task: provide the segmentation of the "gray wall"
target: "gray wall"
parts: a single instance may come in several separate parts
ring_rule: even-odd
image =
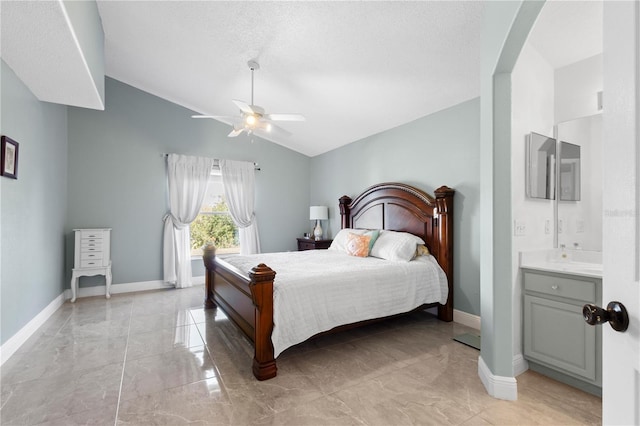
[[[330,206],[329,228],[332,236],[340,229],[340,219],[337,199],[343,195],[355,196],[367,187],[377,183],[392,181],[410,184],[431,193],[442,184],[456,189],[454,201],[454,308],[475,315],[480,314],[479,192],[479,168],[480,100],[474,99],[422,118],[407,124],[364,139],[311,159],[311,203]]]
[[[61,294],[65,286],[64,275],[64,234],[67,200],[67,107],[38,101],[4,62],[1,60],[1,133],[10,137],[19,143],[18,180],[0,177],[1,209],[1,246],[0,308],[1,314],[0,343],[4,343]]]
[[[113,284],[162,280],[162,219],[167,210],[165,161],[161,153],[173,153],[258,162],[261,169],[256,175],[256,209],[263,252],[295,250],[297,237],[308,227],[309,175],[310,158],[256,137],[253,144],[249,137],[227,138],[230,127],[213,120],[191,119],[191,111],[112,79],[106,79],[106,107],[103,112],[70,107],[68,112],[69,134],[69,206],[67,226],[68,236],[72,228],[93,227],[112,227]],[[194,276],[204,275],[202,260],[193,261]],[[91,285],[104,277],[82,277],[82,284]],[[67,271],[72,267],[72,252],[68,250]]]

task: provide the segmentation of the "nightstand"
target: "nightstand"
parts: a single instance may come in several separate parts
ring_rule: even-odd
[[[312,238],[297,238],[298,251],[310,250],[323,249],[328,249],[332,242],[332,240],[316,240]]]

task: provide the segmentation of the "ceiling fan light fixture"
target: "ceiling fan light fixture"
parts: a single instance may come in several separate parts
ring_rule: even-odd
[[[245,118],[245,124],[250,127],[254,127],[257,124],[258,120],[256,116],[252,114],[248,114]]]
[[[251,102],[250,104],[240,100],[231,100],[240,109],[240,116],[230,117],[226,116],[192,115],[192,118],[209,118],[218,119],[224,122],[233,121],[233,130],[229,133],[228,137],[235,137],[244,132],[248,135],[253,135],[254,131],[269,133],[275,132],[281,137],[291,136],[291,133],[270,122],[273,121],[305,121],[305,117],[300,114],[286,114],[280,113],[270,114],[266,114],[265,109],[259,106],[254,104],[254,71],[260,69],[259,64],[254,60],[247,62],[251,72]]]

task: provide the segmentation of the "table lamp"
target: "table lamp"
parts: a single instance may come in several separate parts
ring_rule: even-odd
[[[316,220],[316,224],[313,232],[315,240],[322,240],[323,232],[320,221],[328,219],[328,206],[310,206],[310,220]]]

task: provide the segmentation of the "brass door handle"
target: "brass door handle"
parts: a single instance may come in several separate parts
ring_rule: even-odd
[[[628,312],[622,303],[616,301],[612,301],[607,306],[606,310],[594,304],[587,304],[583,306],[583,316],[586,322],[591,325],[597,325],[608,322],[615,331],[623,332],[627,330],[629,322]]]

